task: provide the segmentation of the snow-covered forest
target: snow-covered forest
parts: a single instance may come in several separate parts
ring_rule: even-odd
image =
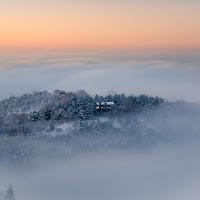
[[[119,94],[104,96],[95,95],[95,97],[90,96],[83,90],[76,92],[68,92],[57,90],[51,94],[46,91],[42,92],[36,92],[18,97],[11,97],[0,102],[0,133],[5,134],[9,136],[24,135],[24,136],[31,135],[43,132],[49,132],[56,131],[58,132],[62,129],[56,128],[57,126],[68,122],[72,125],[72,129],[76,131],[76,133],[82,133],[94,129],[94,133],[100,132],[100,127],[104,128],[111,125],[110,124],[106,124],[99,120],[100,117],[111,118],[130,113],[137,113],[146,110],[154,109],[156,107],[163,104],[167,104],[168,103],[161,98],[157,97],[148,97],[147,95],[133,96],[126,96],[123,94]],[[91,128],[89,121],[95,120]],[[113,103],[111,107],[109,107],[109,103]],[[102,104],[102,107],[97,105]]]
[[[139,170],[146,170],[146,161],[152,163],[148,165],[148,169],[157,179],[159,175],[155,169],[160,170],[158,166],[162,165],[163,175],[168,161],[175,164],[175,160],[179,159],[184,151],[184,158],[180,159],[184,162],[186,157],[191,157],[191,162],[197,161],[191,156],[195,151],[199,153],[200,126],[199,122],[200,116],[200,109],[199,105],[182,101],[170,102],[159,97],[150,97],[146,95],[132,96],[127,96],[123,94],[117,94],[105,96],[96,95],[92,97],[84,91],[72,92],[67,92],[56,90],[51,94],[46,91],[42,92],[36,92],[18,97],[11,97],[0,102],[0,169],[2,188],[0,188],[0,200],[31,199],[39,199],[43,200],[43,193],[42,188],[49,192],[44,193],[48,198],[53,200],[58,199],[56,195],[61,196],[65,199],[70,195],[75,199],[79,199],[78,194],[74,189],[77,185],[81,189],[85,184],[84,180],[90,178],[89,185],[84,189],[91,195],[91,189],[97,192],[101,186],[105,191],[109,188],[108,192],[113,191],[104,182],[115,179],[118,175],[118,171],[112,169],[119,169],[119,173],[126,173],[126,169],[128,169],[124,183],[128,180],[133,184],[126,184],[128,194],[131,198],[137,192],[137,188],[143,186],[147,189],[151,181],[144,180],[140,177],[147,172]],[[110,181],[113,186],[119,190],[121,187],[121,181]],[[180,163],[176,166],[187,168],[186,173],[188,173],[189,163]],[[176,168],[171,167],[171,173],[179,179],[180,173],[177,174]],[[91,176],[100,181],[94,185]],[[159,182],[156,186],[162,190]],[[84,196],[84,191],[77,189]],[[144,192],[140,192],[138,196],[142,196]],[[171,152],[172,148],[177,148],[176,150]],[[187,148],[192,151],[187,153]],[[142,174],[139,178],[137,173]],[[144,194],[145,199],[148,195]],[[167,180],[168,176],[163,178]],[[132,185],[136,188],[133,190]],[[51,187],[52,192],[48,189]],[[112,179],[108,178],[112,175]],[[57,170],[54,175],[54,170]]]
[[[35,157],[56,157],[61,154],[67,155],[73,152],[88,151],[96,149],[125,148],[148,148],[160,144],[164,144],[199,136],[199,132],[198,119],[200,114],[198,105],[186,103],[182,101],[174,102],[170,102],[158,97],[150,97],[146,95],[134,96],[127,96],[123,94],[108,95],[104,97],[96,95],[93,97],[88,95],[85,91],[71,92],[67,93],[63,91],[57,90],[53,94],[46,92],[35,92],[31,94],[26,94],[20,97],[11,97],[0,102],[0,113],[1,117],[0,126],[0,156],[1,160],[10,160],[25,161],[33,159]],[[187,127],[193,127],[190,131]]]

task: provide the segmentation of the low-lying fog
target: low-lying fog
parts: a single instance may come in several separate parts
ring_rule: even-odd
[[[109,135],[109,131],[99,136],[90,135],[84,136],[76,136],[67,143],[67,137],[63,136],[49,138],[36,136],[32,137],[0,137],[0,192],[5,193],[10,183],[12,184],[16,195],[16,200],[186,200],[190,199],[195,200],[200,200],[200,192],[199,188],[200,182],[200,132],[200,111],[191,105],[185,109],[176,111],[176,106],[168,112],[164,109],[139,114],[135,128],[132,135]],[[72,91],[83,89],[93,94],[98,93],[106,93],[110,90],[136,95],[143,93],[153,96],[159,96],[172,100],[182,99],[191,102],[200,102],[199,86],[200,82],[200,58],[198,54],[157,54],[145,55],[105,52],[72,54],[62,53],[7,53],[3,52],[0,56],[0,100],[13,95],[21,95],[35,90],[39,91],[46,90],[52,91],[56,89],[62,89],[66,91]]]
[[[199,53],[176,53],[178,52],[164,53],[161,52],[156,54],[144,52],[139,53],[133,52],[86,52],[78,53],[56,52],[30,52],[22,53],[1,52],[0,57],[0,100],[14,95],[21,95],[25,93],[29,93],[34,90],[40,91],[45,90],[52,91],[56,89],[62,89],[66,91],[74,91],[82,89],[92,94],[100,93],[104,94],[112,90],[116,91],[114,92],[138,95],[143,93],[149,95],[162,97],[171,100],[176,100],[183,99],[191,102],[200,102],[199,88],[200,82],[200,58]]]
[[[73,200],[130,200],[134,199],[141,200],[186,200],[190,199],[195,200],[199,200],[200,194],[199,188],[200,182],[200,172],[199,174],[200,160],[199,156],[200,150],[200,142],[180,146],[179,145],[162,148],[146,153],[139,153],[128,151],[123,152],[117,151],[112,152],[84,153],[67,160],[55,160],[50,162],[40,160],[28,167],[6,166],[1,165],[0,170],[0,186],[3,190],[12,182],[17,199],[24,200],[64,200],[68,199]]]
[[[190,199],[195,200],[199,200],[200,194],[199,188],[200,180],[200,174],[199,170],[200,166],[200,135],[199,130],[200,108],[193,105],[167,107],[163,107],[147,112],[146,111],[138,114],[129,115],[128,119],[138,127],[127,135],[119,134],[102,133],[101,135],[90,134],[71,137],[63,136],[46,137],[35,136],[26,138],[22,137],[1,137],[0,148],[1,152],[0,179],[0,187],[2,191],[6,190],[9,184],[13,185],[17,199],[24,200],[64,200],[68,199],[73,200],[130,200],[134,199],[141,200],[186,200]],[[12,160],[2,162],[4,156]]]

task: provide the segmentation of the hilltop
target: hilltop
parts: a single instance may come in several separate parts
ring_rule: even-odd
[[[80,126],[77,131],[83,132],[82,128],[81,128],[86,121],[96,120],[100,123],[98,119],[118,117],[124,114],[133,113],[137,113],[146,110],[154,109],[156,107],[167,103],[168,102],[159,97],[150,97],[146,95],[132,96],[127,96],[123,94],[118,94],[103,96],[96,95],[93,97],[89,95],[83,90],[76,92],[67,92],[59,90],[55,90],[52,94],[46,91],[40,92],[35,92],[31,94],[25,94],[19,97],[13,97],[0,101],[0,130],[1,134],[5,134],[10,136],[23,135],[32,135],[40,132],[49,131],[54,131],[56,125],[59,125],[67,123],[77,123],[76,126]]]

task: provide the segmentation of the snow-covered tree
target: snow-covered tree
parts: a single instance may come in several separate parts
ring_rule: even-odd
[[[15,195],[14,190],[12,185],[11,184],[5,194],[4,199],[5,200],[15,200]]]
[[[78,135],[81,134],[85,133],[84,132],[84,124],[82,120],[83,119],[79,119],[79,120],[76,126],[76,131]]]
[[[40,117],[39,114],[40,113],[35,111],[32,113],[30,113],[30,117],[33,122],[39,121]]]
[[[86,117],[86,115],[85,110],[84,110],[81,108],[80,107],[79,114],[79,118],[81,119],[85,119]]]
[[[89,117],[93,116],[94,112],[93,104],[92,103],[88,103],[87,105],[86,112],[86,116]],[[95,108],[96,110],[96,105]]]
[[[124,134],[128,134],[128,122],[124,117],[121,121],[120,126],[121,124],[120,132]]]
[[[101,121],[99,120],[95,120],[93,127],[93,130],[95,134],[100,134],[102,131]]]
[[[133,96],[128,96],[117,94],[109,95],[105,97],[96,95],[94,98],[88,95],[85,91],[71,92],[67,93],[63,91],[57,90],[52,94],[48,93],[47,91],[41,92],[35,92],[31,94],[25,94],[19,97],[11,97],[7,99],[0,101],[0,134],[4,133],[10,136],[23,135],[27,135],[30,133],[40,132],[49,128],[49,123],[54,124],[50,127],[56,127],[56,125],[68,121],[81,119],[81,121],[76,123],[79,124],[80,130],[82,130],[82,125],[85,125],[85,133],[86,131],[86,122],[82,120],[89,118],[90,119],[96,116],[100,115],[115,116],[121,115],[126,112],[136,112],[144,110],[149,110],[152,106],[152,108],[165,102],[164,100],[158,97],[148,97],[147,95]],[[114,105],[111,107],[107,102],[114,102]],[[102,125],[103,121],[101,124],[103,129],[106,124]],[[100,105],[98,111],[97,109],[98,103]],[[98,131],[98,127],[96,130]]]
[[[99,95],[96,94],[94,98],[94,101],[95,103],[100,101]]]

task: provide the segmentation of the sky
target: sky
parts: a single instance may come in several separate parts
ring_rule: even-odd
[[[14,95],[18,96],[36,91],[45,91],[52,92],[57,89],[68,92],[80,90],[85,90],[91,95],[99,94],[104,95],[118,93],[124,93],[128,95],[135,95],[146,94],[150,96],[159,96],[170,101],[183,100],[200,104],[200,95],[199,91],[200,79],[200,0],[0,0],[0,101]],[[71,200],[87,199],[132,200],[133,196],[139,200],[178,200],[199,199],[200,176],[199,172],[200,162],[199,156],[200,150],[199,140],[195,142],[188,140],[181,144],[173,143],[146,153],[129,152],[124,154],[117,152],[102,152],[70,158],[66,161],[57,159],[53,162],[42,159],[30,166],[18,168],[14,165],[8,166],[0,165],[0,192],[5,191],[11,182],[16,190],[16,199],[43,200],[66,199],[66,197]],[[185,132],[190,135],[199,131],[198,116],[185,113],[180,116],[172,115],[164,121],[160,115],[151,113],[150,123],[143,123],[152,131],[152,126],[162,133],[162,129],[173,134],[174,129],[181,138]],[[15,137],[5,141],[0,138],[2,149],[9,149],[7,153],[12,152],[8,145],[15,148]],[[53,146],[40,142],[35,147],[39,153],[42,147],[47,150]],[[30,143],[35,145],[31,137]],[[22,140],[23,145],[29,143]],[[85,143],[91,145],[91,140]],[[109,138],[105,138],[110,143]],[[83,141],[81,137],[81,146]]]
[[[200,0],[194,0],[108,0],[24,0],[0,0],[0,100],[14,95],[18,96],[33,91],[47,90],[51,92],[56,89],[62,89],[66,91],[75,91],[81,89],[87,90],[91,94],[99,93],[106,94],[110,89],[115,92],[138,95],[143,93],[154,96],[159,96],[171,100],[183,99],[192,102],[200,102],[200,96],[197,92],[200,84],[199,78],[200,74],[200,61],[199,57],[200,49]]]
[[[200,0],[170,0],[166,1],[162,0],[100,0],[14,0],[0,0],[0,49],[33,48],[39,49],[43,48],[74,49],[133,49],[137,48],[158,49],[162,48],[169,49],[200,49],[200,14],[199,10],[200,4]]]
[[[146,94],[150,96],[159,96],[170,101],[183,100],[200,104],[200,95],[199,91],[200,79],[200,0],[0,0],[0,101],[13,96],[18,96],[36,91],[45,91],[52,92],[57,89],[68,92],[80,90],[85,90],[91,95],[99,94],[104,95],[117,93],[129,95],[135,95]],[[96,199],[113,200],[129,199],[148,200],[186,200],[190,199],[199,200],[200,172],[199,174],[200,161],[199,157],[200,149],[200,140],[194,141],[189,137],[186,141],[181,140],[179,144],[175,142],[145,152],[103,152],[92,152],[87,155],[83,153],[72,158],[68,157],[63,160],[58,158],[50,162],[42,156],[42,148],[50,154],[54,150],[50,144],[46,144],[42,141],[35,145],[34,140],[22,140],[19,144],[22,148],[27,145],[29,150],[34,153],[32,146],[41,154],[41,158],[30,166],[17,167],[16,165],[0,165],[0,192],[4,192],[11,182],[16,190],[16,199],[27,200],[53,200],[57,199],[84,200]],[[184,138],[185,133],[190,136],[199,131],[199,115],[181,112],[181,116],[173,113],[168,117],[165,112],[160,116],[157,111],[149,117],[142,130],[156,130],[160,133],[167,132],[178,138]],[[3,136],[4,139],[0,138],[2,153],[14,154],[17,137],[8,139]],[[112,141],[108,135],[102,140],[97,140],[104,148],[105,140],[109,143],[121,139],[116,137]],[[76,141],[71,143],[71,148],[63,150],[71,152],[79,143]],[[85,144],[92,144],[93,138]],[[81,146],[85,140],[81,136]],[[146,117],[142,115],[143,123]]]

